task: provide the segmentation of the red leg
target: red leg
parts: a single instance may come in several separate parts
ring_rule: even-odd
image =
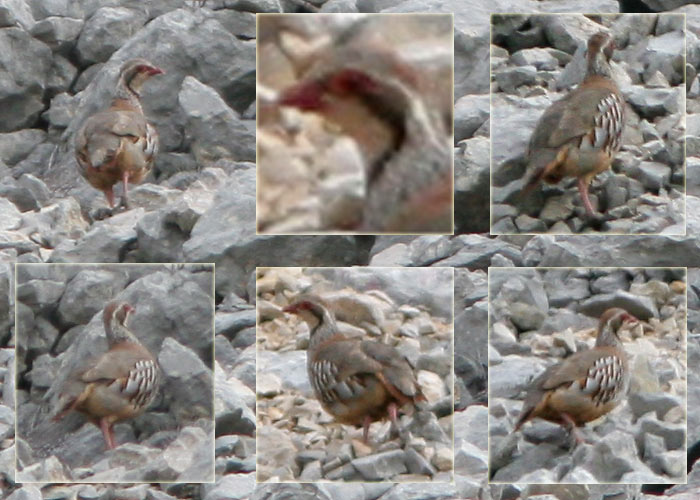
[[[586,442],[581,435],[573,419],[566,413],[562,413],[562,418],[567,424],[578,445]]]
[[[594,211],[588,195],[588,183],[582,178],[578,178],[578,188],[584,204],[586,211],[590,216],[594,216]]]
[[[392,422],[398,429],[397,414],[398,408],[396,404],[393,402],[388,405],[388,411]]]
[[[128,199],[128,189],[129,173],[130,172],[126,171],[123,174],[123,192],[124,190],[123,199],[123,204],[124,208],[128,209],[129,208]]]
[[[100,421],[100,428],[108,448],[113,449],[115,448],[114,437],[112,429],[112,425],[107,419],[103,418]]]
[[[104,193],[107,199],[110,208],[114,208],[114,194],[111,187],[105,190]]]
[[[372,420],[370,416],[366,415],[364,418],[363,429],[363,442],[366,444],[368,441],[369,426],[370,426]]]

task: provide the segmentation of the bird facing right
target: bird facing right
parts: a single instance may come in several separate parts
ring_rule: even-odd
[[[306,294],[297,298],[282,310],[300,315],[309,325],[311,330],[307,356],[307,371],[315,394],[325,410],[341,423],[352,425],[364,425],[363,440],[367,442],[370,423],[389,414],[393,424],[397,426],[397,411],[400,406],[425,399],[421,392],[411,365],[394,347],[374,341],[347,338],[339,331],[334,314],[320,297]]]
[[[565,426],[571,430],[578,441],[582,441],[577,433],[576,428],[600,417],[614,409],[626,395],[630,377],[626,354],[619,337],[619,331],[626,323],[637,322],[636,318],[622,308],[610,308],[603,313],[599,321],[596,342],[594,348],[576,353],[561,362],[551,366],[532,382],[513,431],[519,430],[524,423],[535,418],[540,418]]]
[[[113,186],[121,181],[123,185],[122,205],[128,209],[128,183],[140,183],[150,171],[158,151],[158,135],[156,129],[146,119],[140,101],[140,93],[142,85],[153,76],[165,73],[162,69],[143,59],[130,59],[121,66],[115,96],[110,107],[89,117],[75,135],[75,152],[80,174],[94,187],[104,193],[111,209],[115,208]]]
[[[114,423],[141,415],[154,400],[160,383],[160,369],[156,360],[148,350],[127,327],[128,317],[135,309],[126,302],[112,301],[105,306],[103,313],[103,321],[109,349],[92,363],[88,369],[78,373],[72,373],[69,379],[72,390],[67,394],[61,394],[59,402],[62,404],[52,420],[57,421],[73,410],[80,412],[87,417],[89,421],[101,429],[106,444],[109,449],[116,448],[112,427]]]
[[[587,46],[587,67],[584,80],[579,86],[547,109],[537,123],[529,141],[527,171],[530,178],[523,192],[528,193],[542,181],[556,184],[566,177],[576,177],[578,189],[588,216],[595,219],[595,212],[588,194],[589,184],[596,175],[610,168],[615,155],[620,150],[625,121],[625,103],[618,87],[612,77],[610,62],[614,48],[614,40],[610,34],[600,31],[589,38]]]

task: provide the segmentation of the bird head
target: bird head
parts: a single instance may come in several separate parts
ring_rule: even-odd
[[[121,65],[119,76],[120,84],[124,86],[137,95],[139,95],[141,87],[146,81],[153,76],[161,74],[166,74],[164,70],[141,58],[137,58],[128,60]]]
[[[621,308],[609,308],[600,316],[596,346],[607,345],[615,345],[619,343],[619,331],[622,326],[626,324],[636,324],[639,320],[634,316]]]
[[[588,41],[587,46],[587,76],[598,75],[611,77],[611,69],[609,63],[612,57],[615,47],[614,38],[608,33],[601,31],[591,36]]]
[[[308,311],[317,316],[323,316],[324,310],[327,310],[327,306],[321,298],[315,295],[309,294],[302,294],[293,299],[291,303],[284,308],[283,307],[283,312],[298,314],[300,314],[304,311]]]
[[[103,319],[105,331],[110,345],[126,340],[131,341],[136,340],[128,329],[127,324],[129,319],[129,315],[135,311],[135,308],[126,302],[118,301],[112,301],[105,306],[103,313]]]
[[[342,97],[355,95],[360,96],[378,95],[383,87],[369,74],[358,69],[348,68],[342,68],[311,79],[304,80],[283,91],[278,103],[282,105],[294,107],[304,110],[323,110],[328,102],[324,98],[327,93]]]
[[[328,335],[335,334],[337,330],[335,317],[324,300],[315,295],[309,294],[303,294],[293,299],[290,304],[283,309],[283,312],[293,313],[299,315],[301,319],[309,325],[312,343],[319,342]]]

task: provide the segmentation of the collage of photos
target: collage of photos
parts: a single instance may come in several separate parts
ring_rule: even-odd
[[[0,0],[0,500],[700,500],[700,216],[700,2],[684,0]]]

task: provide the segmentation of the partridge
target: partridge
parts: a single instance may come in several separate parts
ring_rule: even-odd
[[[620,308],[612,308],[605,311],[599,321],[595,346],[589,350],[578,352],[559,363],[549,367],[532,383],[513,431],[519,430],[524,423],[534,418],[541,418],[568,427],[580,442],[575,428],[600,417],[613,410],[626,394],[629,382],[629,373],[627,357],[618,335],[620,328],[627,322],[637,322],[636,318]]]
[[[112,426],[116,422],[134,417],[144,412],[154,399],[157,393],[160,381],[160,369],[156,360],[148,350],[127,327],[128,316],[135,310],[132,306],[123,302],[114,301],[107,304],[103,312],[104,327],[109,347],[108,351],[101,355],[87,370],[71,375],[70,379],[73,385],[81,389],[78,395],[60,396],[64,402],[54,418],[55,422],[74,410],[83,414],[94,424],[100,428],[109,449],[115,448],[115,444]]]
[[[334,315],[321,298],[310,295],[302,295],[285,308],[285,312],[299,314],[309,325],[311,329],[309,345],[307,351],[307,372],[315,394],[325,410],[341,423],[352,425],[364,425],[363,438],[367,443],[370,422],[389,415],[393,424],[397,428],[397,409],[403,405],[424,400],[411,365],[396,349],[388,345],[373,341],[347,338],[338,329]]]
[[[120,181],[123,183],[122,205],[128,209],[128,183],[140,183],[150,171],[157,153],[159,141],[157,131],[146,119],[140,101],[141,86],[152,76],[165,72],[144,59],[133,59],[125,62],[120,70],[115,96],[110,107],[89,117],[78,131],[75,138],[75,149],[79,173],[94,187],[104,193],[111,209],[114,208],[114,199],[113,186]]]
[[[452,233],[452,211],[453,189],[451,135],[444,118],[439,112],[427,105],[416,88],[418,77],[413,69],[384,53],[359,52],[351,48],[334,54],[334,60],[305,76],[301,81],[282,92],[279,104],[319,113],[357,143],[365,158],[368,166],[367,197],[360,231]]]
[[[576,177],[579,191],[588,217],[595,217],[588,193],[589,184],[594,177],[610,167],[615,154],[619,151],[625,122],[623,98],[611,75],[610,59],[614,48],[614,41],[609,34],[600,31],[589,39],[587,47],[587,69],[583,82],[566,96],[549,107],[540,118],[532,134],[528,148],[528,162],[527,171],[532,173],[524,192],[529,192],[541,181],[557,183],[566,177]]]

